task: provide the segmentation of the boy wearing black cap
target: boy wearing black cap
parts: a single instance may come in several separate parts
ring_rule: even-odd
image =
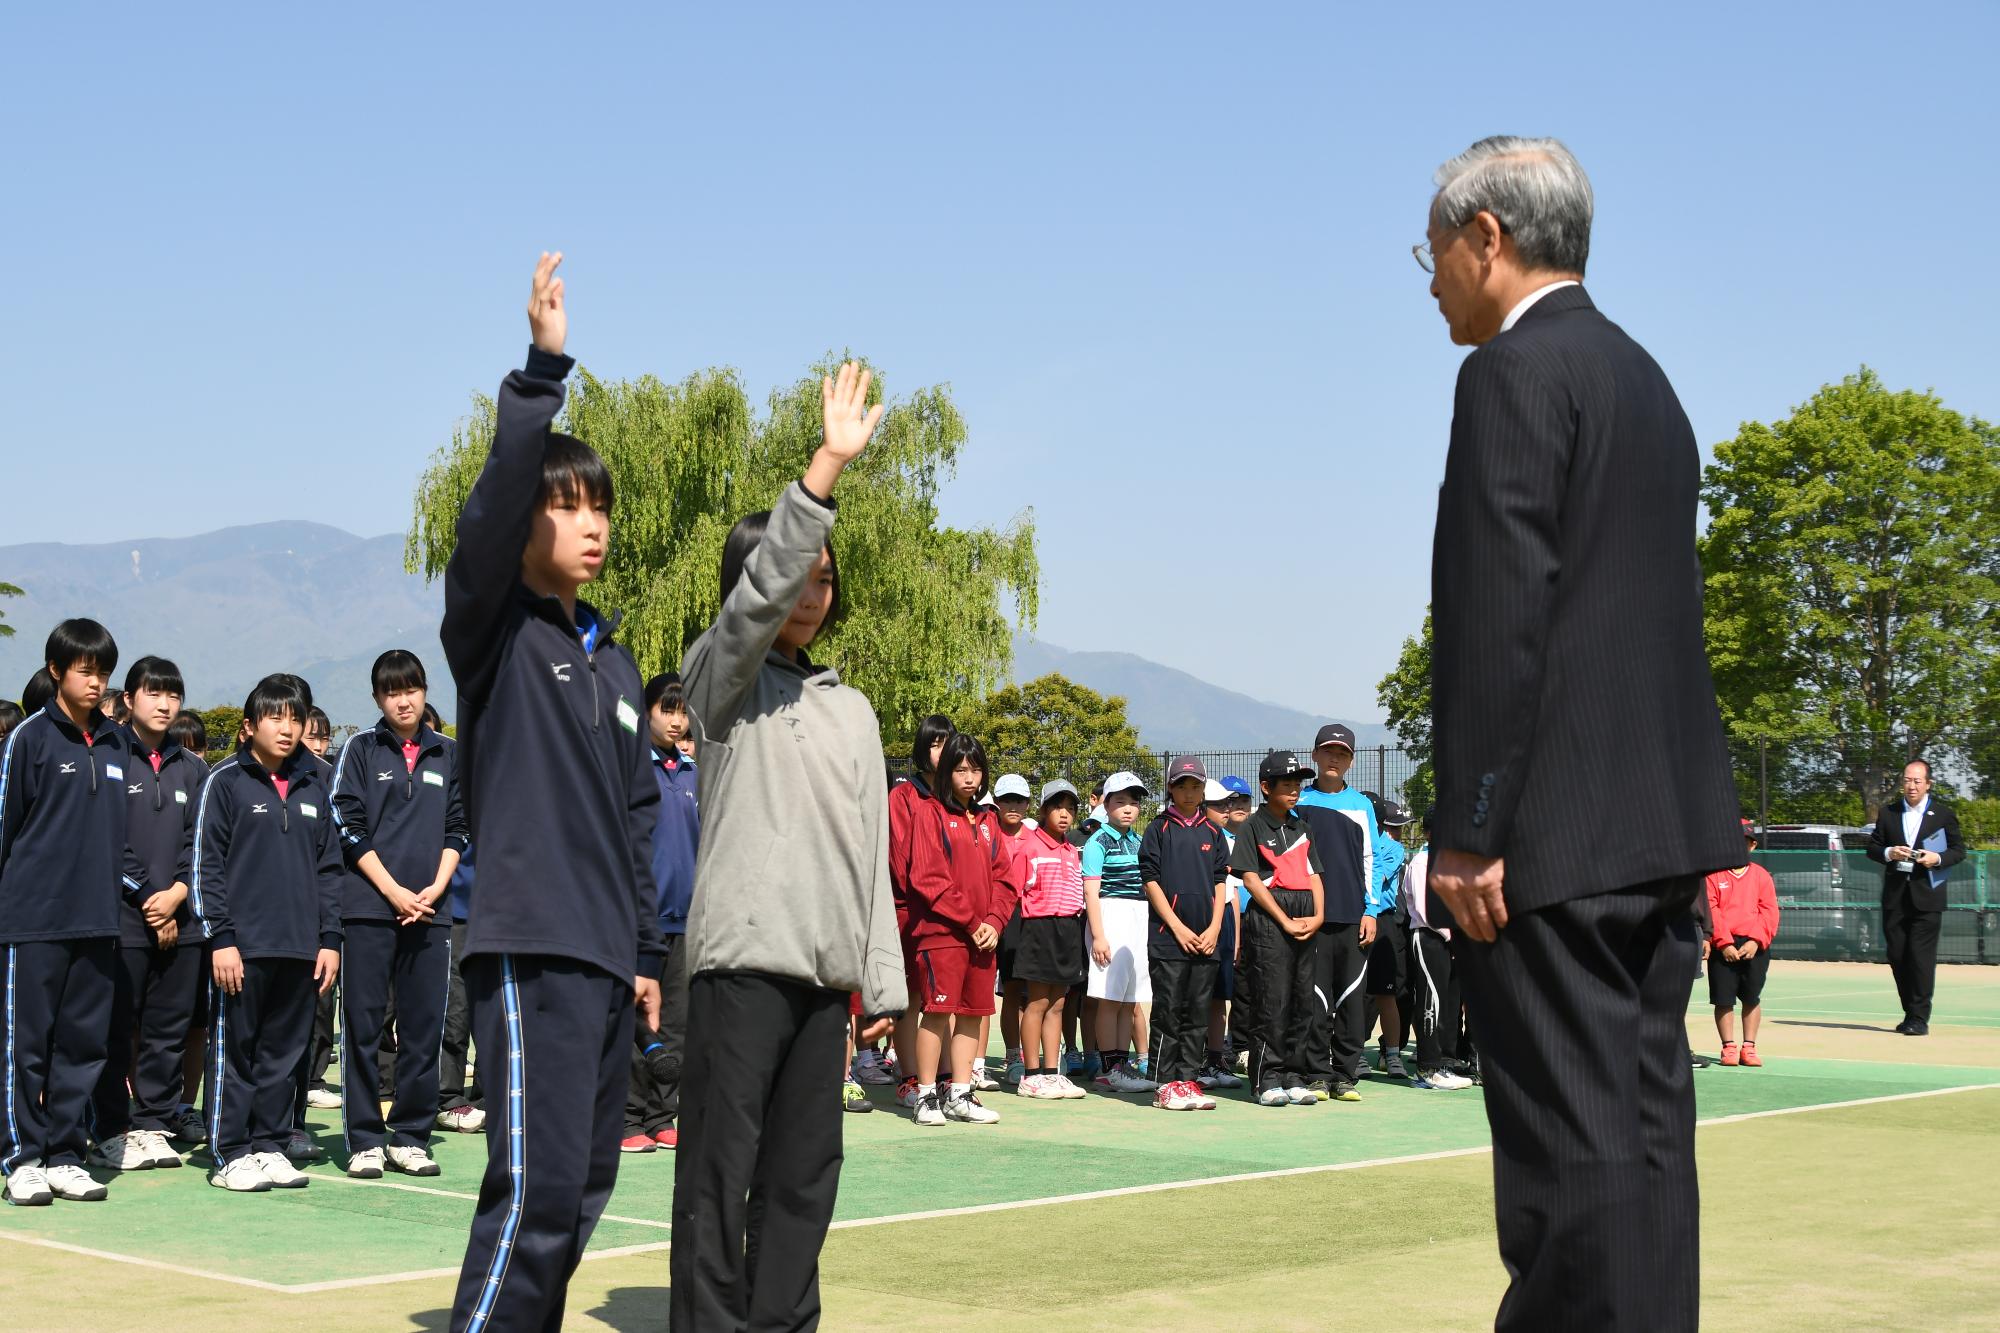
[[[1227,905],[1228,853],[1225,840],[1202,812],[1208,777],[1200,760],[1185,756],[1170,765],[1168,776],[1169,807],[1150,822],[1140,842],[1139,866],[1152,916],[1148,954],[1153,998],[1149,1060],[1150,1077],[1158,1084],[1154,1106],[1171,1110],[1214,1109],[1196,1079],[1204,1071],[1210,1000],[1217,986],[1217,951]]]
[[[1365,911],[1376,923],[1376,931],[1366,959],[1366,990],[1380,1017],[1379,1067],[1384,1076],[1403,1079],[1409,1076],[1400,1056],[1407,1026],[1400,998],[1408,988],[1410,968],[1407,918],[1401,891],[1407,853],[1401,841],[1402,831],[1414,817],[1400,804],[1370,792],[1361,793],[1371,799],[1382,835],[1374,850],[1374,876]]]
[[[1270,1106],[1311,1104],[1316,1098],[1306,1084],[1313,1064],[1310,1037],[1317,936],[1324,919],[1323,863],[1311,832],[1296,810],[1302,782],[1313,771],[1286,750],[1268,755],[1259,766],[1259,779],[1266,803],[1245,822],[1230,863],[1251,894],[1254,910],[1247,914],[1240,970],[1252,995],[1250,1076],[1260,1104]]]

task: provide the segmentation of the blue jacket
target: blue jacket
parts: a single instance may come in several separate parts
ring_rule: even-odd
[[[651,865],[657,891],[660,930],[667,935],[684,935],[692,898],[700,832],[697,771],[695,762],[675,752],[664,757],[655,749],[652,764],[661,797],[652,843]]]
[[[470,900],[476,876],[472,849],[468,846],[451,878],[448,897],[450,904],[452,924],[457,925],[465,924],[469,916]]]
[[[579,601],[573,623],[555,598],[534,594],[519,579],[551,427],[572,361],[531,349],[526,369],[509,374],[497,395],[495,439],[458,520],[456,546],[446,570],[441,641],[459,690],[458,756],[471,842],[479,845],[483,869],[469,915],[464,954],[549,954],[589,963],[629,983],[639,974],[656,974],[664,957],[650,847],[661,793],[651,773],[642,681],[632,655],[612,640],[619,623]]]
[[[1375,885],[1369,896],[1367,914],[1374,917],[1393,912],[1398,908],[1401,875],[1408,858],[1407,849],[1395,838],[1383,834],[1373,848]]]
[[[210,769],[201,757],[169,741],[159,750],[160,766],[156,773],[150,760],[151,751],[128,725],[124,730],[130,762],[125,765],[127,869],[124,879],[124,903],[120,916],[120,942],[124,948],[151,948],[155,938],[138,908],[146,899],[179,883],[190,883],[195,819],[200,793]],[[176,946],[201,943],[189,901],[184,903],[175,917],[179,931]]]
[[[1324,866],[1323,880],[1326,923],[1357,924],[1363,915],[1376,915],[1373,845],[1377,835],[1373,803],[1351,786],[1334,793],[1324,792],[1308,782],[1302,790],[1295,812],[1306,821],[1317,841]]]
[[[321,948],[338,949],[341,943],[340,891],[344,870],[331,816],[324,764],[302,749],[290,756],[276,775],[290,784],[281,799],[272,778],[246,745],[214,768],[204,785],[197,811],[191,899],[205,937],[218,947],[237,947],[246,959],[271,958],[314,959]]]
[[[331,794],[332,815],[350,874],[342,888],[342,920],[394,921],[388,902],[359,869],[359,863],[370,850],[376,853],[389,875],[401,886],[420,892],[435,880],[443,853],[448,848],[463,854],[467,844],[465,815],[458,784],[454,741],[431,729],[421,728],[415,740],[420,748],[414,770],[407,766],[400,738],[384,718],[375,727],[351,737],[342,748]],[[449,925],[447,917],[433,916],[430,925]]]
[[[0,753],[0,944],[115,937],[120,933],[121,876],[132,868],[126,848],[125,774],[130,762],[124,732],[106,716],[93,714],[90,740],[60,709],[59,699],[51,699],[42,711],[30,715],[10,732]]]

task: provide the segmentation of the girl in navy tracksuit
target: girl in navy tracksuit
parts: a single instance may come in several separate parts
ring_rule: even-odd
[[[209,770],[202,757],[171,740],[172,723],[178,716],[185,687],[177,666],[165,659],[148,655],[127,672],[124,695],[129,711],[124,730],[130,761],[125,767],[128,851],[144,872],[125,876],[118,963],[105,1066],[93,1098],[93,1163],[118,1171],[182,1165],[166,1140],[176,1132],[188,1036],[205,979],[200,934],[193,921],[190,893],[193,830],[200,792]]]
[[[120,867],[126,863],[124,774],[129,761],[122,732],[98,707],[118,653],[111,635],[93,620],[73,619],[58,624],[45,645],[49,697],[9,733],[0,757],[0,957],[4,957],[4,1050],[1,1055],[0,1169],[8,1202],[18,1205],[46,1205],[55,1199],[102,1200],[107,1191],[84,1171],[87,1106],[105,1061],[119,926]]]
[[[333,815],[350,875],[343,882],[342,1042],[343,1109],[349,1176],[379,1179],[385,1167],[420,1177],[441,1173],[426,1149],[439,1108],[440,1051],[449,986],[450,913],[440,907],[467,842],[453,741],[425,723],[426,674],[415,654],[396,648],[381,655],[371,669],[372,694],[383,717],[344,744],[332,792]],[[377,1093],[378,1059],[392,993],[395,999],[395,1095],[386,1123]]]
[[[651,773],[641,677],[631,655],[613,640],[620,622],[577,598],[578,589],[600,572],[608,547],[613,484],[602,459],[580,442],[550,430],[564,397],[566,320],[555,257],[544,256],[536,271],[529,310],[534,342],[525,369],[508,375],[498,394],[491,452],[463,507],[446,576],[442,642],[460,693],[458,759],[479,873],[470,906],[462,971],[488,1111],[488,1160],[451,1317],[453,1330],[560,1328],[567,1282],[612,1191],[629,1077],[635,1001],[656,1027],[661,945],[649,850],[660,791]]]
[[[248,739],[214,769],[204,784],[197,809],[191,895],[196,917],[211,947],[212,1011],[209,1141],[215,1164],[210,1183],[237,1193],[302,1187],[308,1182],[283,1152],[293,1127],[294,1078],[310,1039],[316,998],[332,986],[339,968],[341,856],[328,803],[331,794],[319,767],[300,749],[309,703],[297,678],[280,674],[260,680],[243,705]]]
[[[661,797],[652,846],[652,872],[658,891],[658,919],[666,954],[660,973],[661,1017],[658,1029],[637,1031],[622,1151],[633,1152],[678,1147],[679,1074],[686,1038],[688,986],[685,929],[692,898],[700,832],[697,767],[678,746],[689,721],[679,675],[668,673],[647,682],[646,712],[652,745],[651,765]]]

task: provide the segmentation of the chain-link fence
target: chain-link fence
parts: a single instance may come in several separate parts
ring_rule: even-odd
[[[1883,867],[1855,848],[1866,842],[1864,831],[1829,836],[1826,850],[1758,850],[1752,858],[1771,872],[1780,906],[1780,927],[1771,951],[1774,958],[1862,961],[1883,961],[1882,909]],[[1938,948],[1939,962],[2000,964],[2000,852],[1975,851],[1951,871]]]

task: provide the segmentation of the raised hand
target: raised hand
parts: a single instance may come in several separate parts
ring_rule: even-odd
[[[823,447],[844,466],[862,453],[883,415],[886,407],[879,403],[869,409],[865,405],[873,374],[851,362],[841,365],[838,377],[823,377]]]
[[[563,257],[561,253],[543,252],[535,270],[528,311],[533,344],[542,351],[555,356],[563,355],[566,341],[567,327],[563,280],[555,275]]]

